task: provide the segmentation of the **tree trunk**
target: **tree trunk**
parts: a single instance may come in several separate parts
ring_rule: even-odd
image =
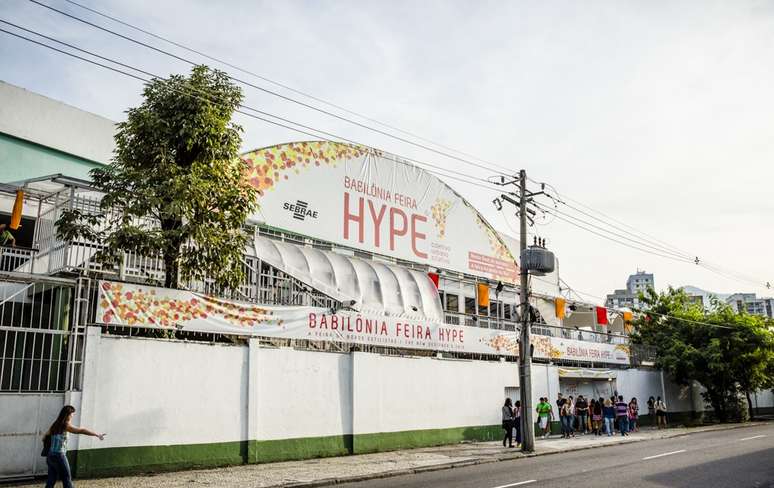
[[[174,254],[170,252],[166,252],[164,255],[164,262],[165,278],[164,287],[174,289],[178,288],[178,254]]]
[[[181,250],[182,240],[177,232],[182,225],[182,221],[177,219],[162,219],[160,223],[166,242],[163,248],[163,258],[165,274],[164,287],[178,289],[179,267],[179,258]]]
[[[750,421],[754,420],[754,409],[753,407],[751,395],[749,391],[745,391],[745,395],[747,400],[748,407],[749,419]]]

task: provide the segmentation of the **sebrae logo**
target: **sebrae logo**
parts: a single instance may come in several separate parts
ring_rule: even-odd
[[[283,205],[283,209],[293,213],[293,218],[299,220],[304,221],[307,217],[313,219],[318,219],[318,211],[309,209],[309,205],[308,202],[297,200],[296,203],[292,203],[286,202]]]

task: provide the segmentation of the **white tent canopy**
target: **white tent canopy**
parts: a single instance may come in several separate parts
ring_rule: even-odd
[[[256,252],[260,259],[304,283],[361,312],[443,322],[444,318],[438,291],[427,274],[395,265],[357,258],[258,236],[254,240]]]

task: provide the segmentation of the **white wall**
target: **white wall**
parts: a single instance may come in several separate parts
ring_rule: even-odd
[[[353,394],[355,409],[354,434],[488,425],[499,424],[501,420],[501,407],[504,400],[505,388],[518,386],[518,369],[515,363],[453,360],[429,358],[409,358],[361,353],[353,353],[355,386]]]
[[[753,406],[759,408],[769,408],[774,407],[774,392],[771,390],[765,390],[756,393],[752,400]]]
[[[532,405],[534,409],[539,402],[539,397],[547,397],[552,405],[554,405],[554,401],[560,391],[560,387],[558,371],[558,367],[553,365],[545,364],[534,364],[531,366],[532,370]],[[557,419],[558,421],[558,412],[554,411]]]
[[[506,388],[519,387],[517,364],[512,362],[459,360],[389,356],[366,353],[334,353],[260,347],[257,339],[248,346],[217,345],[101,335],[99,328],[88,328],[81,406],[83,425],[109,433],[104,443],[86,437],[79,439],[81,449],[133,446],[210,443],[244,440],[270,440],[492,425],[498,424]],[[617,370],[617,390],[628,398],[635,395],[643,402],[651,395],[661,395],[660,373],[651,371]],[[533,406],[542,395],[553,401],[560,387],[557,366],[534,364],[532,378]],[[690,402],[668,393],[667,400],[671,411],[690,410]]]
[[[632,397],[636,397],[640,406],[641,414],[647,414],[647,401],[650,396],[656,398],[662,395],[661,375],[659,371],[648,370],[629,369],[617,371],[616,386],[619,395],[623,395],[627,403]],[[669,409],[673,409],[670,398],[668,396],[665,400]]]
[[[247,389],[247,347],[125,338],[106,335],[89,335],[88,340],[93,341],[96,336],[99,343],[95,377],[84,384],[83,408],[91,410],[84,417],[87,427],[110,434],[101,443],[87,436],[79,439],[82,448],[208,443],[243,440],[247,439],[246,393]]]
[[[275,349],[261,348],[258,352],[258,379],[257,398],[251,396],[250,401],[258,401],[257,431],[251,433],[251,438],[264,440],[352,434],[352,367],[350,354],[303,351],[286,348]]]
[[[107,164],[110,160],[114,146],[115,123],[107,119],[4,82],[0,81],[0,132],[74,155],[92,161]]]

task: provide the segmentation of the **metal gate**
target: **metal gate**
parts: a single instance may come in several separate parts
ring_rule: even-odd
[[[83,321],[77,319],[82,300],[76,299],[84,287],[78,281],[12,273],[0,273],[0,413],[0,479],[27,477],[45,473],[45,461],[40,457],[41,437],[64,404],[65,392],[80,389],[84,331]]]

